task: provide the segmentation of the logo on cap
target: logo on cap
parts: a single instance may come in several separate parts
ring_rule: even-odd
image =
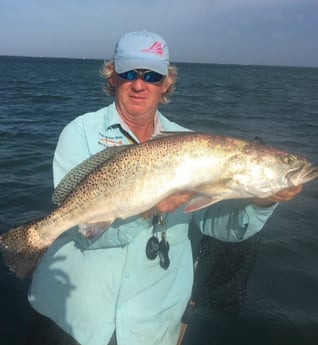
[[[142,49],[141,51],[143,52],[147,52],[152,53],[156,55],[162,56],[163,55],[162,44],[159,42],[155,42],[155,43],[150,46],[150,47],[146,49]]]

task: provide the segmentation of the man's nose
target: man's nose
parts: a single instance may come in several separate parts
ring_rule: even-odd
[[[145,86],[145,82],[141,76],[137,76],[137,78],[133,81],[132,82],[132,88],[136,90],[140,90],[144,89]]]

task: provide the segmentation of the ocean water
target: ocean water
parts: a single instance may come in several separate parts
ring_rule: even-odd
[[[0,234],[18,224],[46,214],[52,209],[51,196],[53,188],[51,166],[54,149],[60,132],[67,123],[80,114],[98,109],[113,101],[102,92],[103,80],[98,73],[103,61],[95,60],[7,57],[1,56],[0,64]],[[261,344],[298,345],[318,345],[318,208],[318,179],[305,185],[301,194],[288,203],[280,204],[262,232],[252,273],[247,285],[244,302],[238,314],[232,314],[219,309],[215,311],[204,306],[199,309],[189,327],[189,333],[186,338],[187,344],[257,345]],[[161,111],[172,120],[190,128],[212,133],[229,135],[251,140],[256,136],[261,137],[268,145],[304,155],[318,165],[318,68],[309,68],[176,63],[179,74],[176,92],[170,104],[160,107]],[[0,263],[0,344],[7,345],[23,344],[29,325],[31,310],[26,299],[28,281],[21,282]]]

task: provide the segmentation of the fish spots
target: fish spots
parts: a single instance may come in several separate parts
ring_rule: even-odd
[[[39,234],[33,226],[29,228],[26,233],[27,239],[28,242],[33,249],[35,251],[36,251],[43,248],[43,242],[40,237]]]
[[[4,248],[10,251],[14,251],[18,253],[23,252],[28,248],[29,251],[37,250],[44,247],[42,241],[38,233],[34,227],[32,222],[23,226],[18,227],[5,234],[0,238],[0,242],[4,244]]]

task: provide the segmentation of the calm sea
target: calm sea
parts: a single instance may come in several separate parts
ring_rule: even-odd
[[[102,92],[103,81],[98,73],[103,61],[97,60],[0,57],[0,233],[20,223],[45,214],[51,210],[52,177],[51,164],[54,150],[60,131],[70,120],[83,113],[99,109],[113,101]],[[198,341],[191,344],[254,345],[264,344],[295,345],[318,345],[318,209],[318,179],[305,185],[302,194],[290,202],[280,205],[264,228],[252,275],[248,283],[245,301],[238,315],[217,314],[202,308],[198,315]],[[161,107],[161,111],[171,119],[192,129],[240,137],[251,140],[258,135],[269,145],[304,155],[318,164],[318,68],[304,68],[177,63],[179,75],[176,92],[170,104]],[[31,313],[26,299],[28,282],[21,282],[0,263],[0,345],[22,345]]]

